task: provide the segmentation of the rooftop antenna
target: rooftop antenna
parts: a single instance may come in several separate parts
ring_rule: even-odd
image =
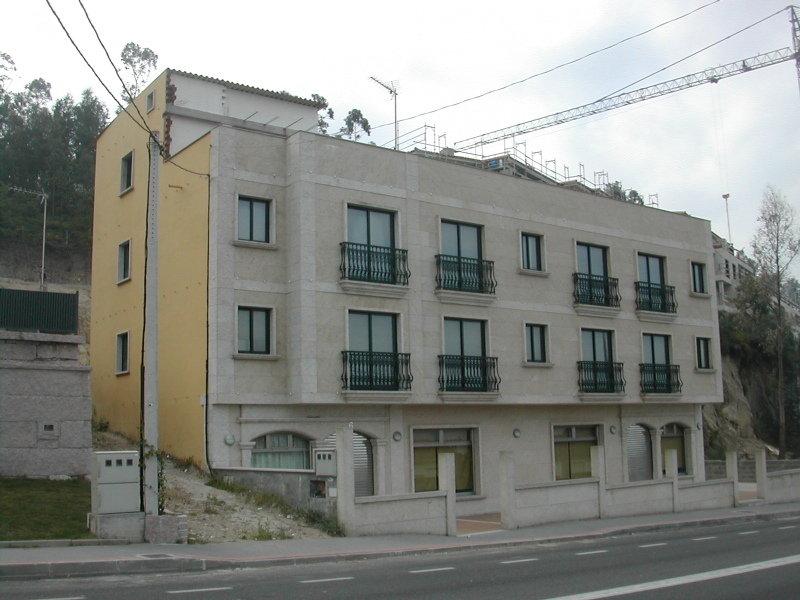
[[[732,244],[732,240],[730,220],[729,209],[729,200],[730,194],[728,193],[721,195],[725,202],[728,233],[728,242]]]
[[[371,79],[389,92],[393,99],[394,103],[394,149],[399,150],[399,127],[397,115],[397,81],[392,81],[387,84],[373,76],[369,77]]]
[[[648,194],[648,199],[647,206],[658,208],[659,206],[659,198],[657,193],[653,194]]]
[[[37,180],[38,190],[33,190],[17,186],[9,186],[9,190],[39,198],[40,204],[43,208],[42,242],[41,247],[40,285],[40,290],[46,290],[45,277],[45,253],[46,243],[47,221],[47,210],[48,194],[42,191],[41,182]]]

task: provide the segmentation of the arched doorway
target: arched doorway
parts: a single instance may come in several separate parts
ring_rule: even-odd
[[[653,468],[652,445],[650,431],[646,426],[639,424],[632,424],[627,429],[627,446],[628,480],[632,482],[637,481],[649,480],[653,478]]]
[[[371,440],[363,434],[353,431],[353,456],[354,476],[355,496],[357,497],[374,495],[374,468],[372,444]],[[336,433],[334,432],[316,445],[316,449],[321,450],[336,450]]]

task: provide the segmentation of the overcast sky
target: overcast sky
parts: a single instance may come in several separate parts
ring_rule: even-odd
[[[245,2],[115,1],[83,0],[114,59],[128,40],[150,47],[160,56],[159,68],[172,67],[305,96],[315,92],[325,96],[339,116],[358,106],[375,126],[392,120],[390,95],[369,79],[370,75],[399,82],[399,117],[408,116],[494,88],[596,49],[705,4],[708,0],[620,0],[488,2]],[[658,194],[660,208],[685,211],[711,220],[713,230],[726,236],[727,228],[722,193],[730,193],[732,239],[737,246],[749,246],[755,227],[759,201],[767,183],[780,189],[800,213],[800,94],[794,62],[788,62],[524,136],[528,153],[540,150],[544,159],[556,159],[559,172],[566,164],[574,175],[583,162],[588,177],[601,170],[644,195]],[[592,101],[780,9],[788,0],[723,0],[677,22],[571,66],[473,102],[401,124],[401,134],[427,123],[446,136],[447,143]],[[11,54],[18,67],[16,86],[39,75],[52,83],[54,97],[91,87],[111,104],[67,40],[43,0],[5,2],[0,50]],[[791,45],[789,17],[785,12],[639,85],[645,85]],[[115,92],[119,87],[75,0],[51,0],[79,44]],[[392,126],[376,129],[371,139],[380,145],[393,138]]]

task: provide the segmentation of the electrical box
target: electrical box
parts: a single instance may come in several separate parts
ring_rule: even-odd
[[[101,451],[93,453],[91,489],[91,498],[92,514],[106,514],[136,512],[140,511],[140,484],[139,453],[135,451]]]
[[[336,476],[337,472],[336,459],[336,450],[317,450],[315,453],[315,472],[317,476]]]

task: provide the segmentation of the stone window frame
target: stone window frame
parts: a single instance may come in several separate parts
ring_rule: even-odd
[[[232,358],[235,360],[254,360],[269,361],[278,360],[282,357],[277,353],[277,337],[278,309],[274,304],[268,304],[253,302],[242,301],[234,303],[233,312],[233,351]],[[244,352],[240,352],[238,345],[238,316],[240,308],[247,309],[267,310],[269,314],[269,347],[267,353]]]

